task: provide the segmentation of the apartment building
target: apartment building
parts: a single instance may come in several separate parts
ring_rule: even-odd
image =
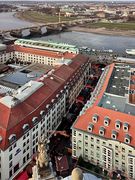
[[[17,70],[14,72],[4,75],[0,81],[0,85],[1,89],[0,94],[0,118],[1,116],[0,125],[0,177],[2,180],[13,179],[31,160],[33,156],[37,150],[37,145],[39,137],[45,135],[49,138],[54,132],[60,124],[62,120],[63,116],[65,116],[69,108],[73,103],[80,92],[87,82],[90,72],[91,62],[88,58],[81,55],[76,55],[68,65],[64,64],[56,69],[52,69],[47,66],[47,70],[42,67],[44,73],[41,73],[41,64],[37,71],[37,64],[35,63],[36,73],[31,64],[29,67]],[[38,71],[40,69],[40,74]]]
[[[15,58],[14,57],[14,46],[13,45],[9,46],[7,46],[3,44],[1,44],[0,47],[0,64],[4,64],[7,60]]]
[[[15,59],[16,59],[20,61],[34,63],[46,64],[54,66],[59,66],[63,64],[67,64],[70,63],[71,59],[77,55],[77,54],[67,52],[61,53],[63,52],[57,52],[50,50],[52,51],[47,50],[30,47],[24,47],[20,45],[15,45],[14,48],[14,53]]]
[[[17,45],[25,47],[28,47],[37,49],[37,48],[42,50],[46,50],[58,52],[64,53],[67,52],[77,54],[79,53],[79,51],[78,47],[74,46],[76,45],[70,45],[66,43],[61,43],[50,41],[40,41],[24,39],[19,39],[17,40],[16,40],[14,44]]]
[[[135,88],[134,84],[135,74],[135,69],[134,65],[130,64],[112,64],[107,66],[102,74],[96,87],[91,96],[90,100],[86,104],[80,113],[72,128],[72,156],[75,158],[79,158],[81,155],[84,160],[96,165],[100,166],[102,169],[107,171],[111,174],[114,172],[120,175],[124,176],[129,179],[135,179],[135,138],[134,134],[135,124],[134,122],[135,118],[135,110],[134,112],[135,104],[135,94],[134,96]]]

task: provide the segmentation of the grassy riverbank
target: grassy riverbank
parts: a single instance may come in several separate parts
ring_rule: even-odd
[[[135,22],[128,22],[118,23],[104,22],[99,22],[95,23],[87,23],[85,26],[85,27],[90,28],[105,28],[109,30],[135,30]]]
[[[17,15],[17,17],[31,22],[46,23],[50,23],[59,22],[59,17],[55,15],[55,16],[44,14],[46,13],[42,13],[35,11],[24,11],[26,12],[21,12],[17,13],[16,17]],[[61,21],[71,21],[77,19],[74,17],[65,17],[61,16]]]

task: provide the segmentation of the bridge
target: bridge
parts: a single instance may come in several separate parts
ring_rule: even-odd
[[[17,28],[13,29],[3,30],[0,31],[0,35],[3,37],[9,36],[16,37],[26,37],[30,35],[35,35],[33,34],[41,35],[48,34],[46,35],[53,33],[63,31],[69,27],[77,25],[79,25],[89,22],[93,22],[93,19],[76,19],[78,20],[66,21],[56,22],[52,23],[40,24],[27,27]],[[94,21],[97,20],[96,18]]]

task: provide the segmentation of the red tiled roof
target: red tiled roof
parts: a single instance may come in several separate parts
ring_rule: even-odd
[[[111,75],[114,67],[114,64],[111,65],[105,81],[104,83],[101,91],[92,107],[88,108],[85,113],[78,118],[73,127],[75,128],[83,131],[87,131],[88,126],[90,123],[94,124],[94,127],[92,132],[91,133],[99,136],[99,128],[102,126],[106,127],[105,128],[105,133],[104,137],[108,139],[111,139],[111,136],[112,130],[115,130],[119,133],[118,134],[117,140],[121,142],[124,142],[124,140],[126,132],[123,131],[123,129],[122,124],[120,130],[117,130],[115,128],[115,124],[116,120],[120,120],[123,123],[127,122],[129,125],[129,131],[127,132],[131,137],[131,141],[130,145],[135,146],[135,138],[134,134],[135,124],[135,116],[120,112],[108,109],[102,108],[104,107],[99,107],[98,104],[104,93],[106,89]],[[94,114],[98,114],[99,116],[98,122],[96,123],[92,122],[92,118]],[[108,126],[104,126],[104,119],[107,115],[108,116],[110,120],[110,122]]]
[[[22,128],[24,124],[28,123],[31,129],[33,127],[32,120],[33,117],[39,117],[40,120],[40,114],[39,116],[41,110],[45,110],[46,112],[46,105],[51,103],[51,100],[56,98],[56,96],[64,86],[67,82],[73,75],[76,70],[76,69],[66,65],[64,65],[58,68],[53,74],[48,77],[43,81],[44,85],[35,92],[25,100],[14,107],[10,108],[1,103],[0,104],[0,136],[2,137],[2,141],[0,144],[0,148],[3,150],[7,149],[10,144],[9,143],[8,139],[11,134],[16,134],[17,139],[18,139],[23,135],[23,131]],[[84,64],[83,60],[77,68],[81,67],[81,64]],[[74,62],[79,60],[77,58]],[[54,77],[52,78],[49,77]]]
[[[70,59],[74,58],[76,55],[77,54],[66,52],[64,53],[51,51],[47,50],[43,50],[34,48],[24,47],[17,45],[15,45],[14,48],[15,51],[23,52],[25,53],[37,55],[49,57],[56,58],[62,59],[60,58]]]
[[[124,140],[126,132],[123,131],[123,127],[122,124],[120,130],[117,130],[115,128],[115,124],[116,120],[120,120],[123,123],[127,122],[129,125],[129,131],[128,133],[131,137],[131,143],[129,143],[133,146],[135,146],[135,138],[134,134],[135,124],[135,116],[130,115],[126,114],[120,112],[107,109],[101,108],[103,107],[94,106],[86,110],[85,114],[81,115],[78,119],[76,123],[74,124],[74,128],[79,129],[85,131],[87,131],[88,126],[90,123],[94,124],[94,128],[93,129],[92,134],[97,135],[99,135],[99,128],[102,126],[106,127],[105,128],[105,133],[104,137],[108,139],[111,139],[111,136],[112,130],[115,130],[119,133],[118,134],[117,140],[121,142],[124,142]],[[99,116],[98,122],[97,123],[93,123],[92,121],[92,117],[94,114],[98,114]],[[110,118],[110,122],[108,126],[104,126],[104,119],[106,116]]]

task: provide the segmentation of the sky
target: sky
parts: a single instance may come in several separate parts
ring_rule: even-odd
[[[1,1],[64,1],[62,2],[66,1],[64,2],[69,1],[104,1],[108,2],[106,1],[110,2],[113,1],[111,2],[115,1],[118,2],[116,1],[120,2],[118,1],[131,2],[135,1],[135,0],[0,0]]]

